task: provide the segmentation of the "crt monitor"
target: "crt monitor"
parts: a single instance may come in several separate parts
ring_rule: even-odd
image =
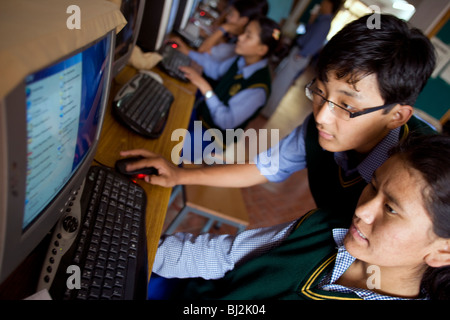
[[[167,25],[165,29],[164,37],[165,37],[171,33],[175,26],[175,24],[181,0],[172,0],[172,4],[171,9],[169,13],[169,17]]]
[[[176,15],[175,21],[174,23],[173,30],[181,30],[185,29],[190,18],[193,14],[199,2],[199,0],[179,0],[178,11]]]
[[[132,53],[134,47],[136,43],[141,24],[144,7],[146,0],[122,0],[119,8],[127,21],[127,23],[122,30],[118,33],[116,37],[114,58],[112,76],[116,76],[127,63]]]
[[[42,240],[64,213],[62,210],[67,202],[72,200],[92,163],[99,139],[110,86],[112,61],[114,52],[115,30],[111,30],[82,48],[76,50],[67,56],[62,57],[50,65],[27,75],[24,80],[0,101],[0,176],[8,178],[0,180],[1,201],[0,210],[0,284]]]
[[[161,47],[166,37],[172,30],[174,26],[180,0],[161,0],[157,1],[147,1],[145,5],[140,31],[138,36],[137,45],[145,52],[154,51],[158,51]]]

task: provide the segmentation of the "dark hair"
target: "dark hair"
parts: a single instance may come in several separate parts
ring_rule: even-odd
[[[420,31],[414,28],[410,29],[405,22],[391,15],[382,14],[378,15],[380,29],[372,28],[372,22],[378,17],[372,14],[358,19],[348,24],[327,43],[320,54],[317,65],[317,76],[322,81],[327,81],[327,72],[334,71],[339,80],[348,76],[348,83],[355,84],[364,77],[371,74],[376,75],[381,95],[386,104],[395,103],[413,105],[434,69],[436,60],[433,46],[427,37]]]
[[[264,16],[258,16],[250,21],[256,21],[259,25],[261,30],[260,33],[260,39],[261,43],[268,46],[268,51],[265,57],[269,56],[277,49],[281,35],[281,30],[278,24],[274,21]]]
[[[420,172],[423,178],[427,182],[427,187],[422,191],[426,209],[430,216],[433,223],[433,232],[441,238],[450,239],[450,137],[443,135],[429,135],[427,136],[418,136],[407,139],[392,150],[392,154],[398,155],[404,160],[408,167],[412,168]],[[428,267],[422,279],[422,287],[432,299],[446,300],[450,300],[450,265],[445,267],[437,268]]]
[[[268,4],[266,0],[260,1],[262,0],[237,0],[232,2],[232,7],[233,7],[238,11],[240,16],[243,17],[248,17],[250,21],[251,20],[258,16],[262,15],[266,15],[268,11]]]

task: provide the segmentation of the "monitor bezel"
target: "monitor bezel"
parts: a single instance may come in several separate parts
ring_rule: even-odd
[[[1,138],[0,176],[1,182],[0,188],[6,191],[1,194],[0,221],[0,284],[4,281],[14,270],[32,251],[52,229],[60,217],[64,214],[61,210],[81,185],[91,165],[98,147],[103,122],[108,103],[112,77],[112,65],[114,57],[116,31],[112,29],[97,39],[49,64],[41,70],[60,62],[83,51],[101,41],[109,36],[110,45],[105,67],[104,84],[104,95],[100,106],[99,123],[92,146],[85,157],[66,184],[43,211],[36,220],[31,223],[29,227],[23,229],[26,177],[27,159],[26,155],[27,151],[26,143],[27,139],[25,91],[25,77],[0,103],[0,111],[2,132],[0,132]],[[22,145],[11,143],[11,141],[25,141]]]
[[[113,61],[112,72],[113,77],[120,73],[121,70],[126,66],[129,61],[138,38],[141,26],[146,0],[139,0],[138,12],[136,18],[136,22],[133,34],[133,38],[132,42],[129,46],[128,51],[118,59]],[[116,54],[116,50],[117,40],[114,48],[114,55]],[[116,38],[117,39],[117,35]]]
[[[162,13],[158,31],[157,36],[155,47],[155,50],[159,50],[162,46],[167,34],[171,32],[171,30],[167,30],[169,23],[169,21],[171,10],[173,10],[172,5],[173,7],[174,0],[165,0]]]
[[[194,6],[196,5],[195,0],[180,0],[177,16],[176,21],[174,26],[174,30],[181,30],[185,29],[193,11]]]

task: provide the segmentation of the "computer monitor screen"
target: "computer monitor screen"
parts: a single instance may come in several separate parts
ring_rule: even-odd
[[[9,178],[6,188],[6,205],[0,208],[0,219],[4,226],[0,239],[0,282],[33,250],[51,229],[62,214],[61,210],[72,194],[81,184],[92,162],[99,138],[110,85],[115,32],[111,31],[101,38],[46,67],[25,77],[24,81],[5,97],[0,106],[5,117],[6,130],[0,140],[6,142],[6,160],[0,169],[6,171]]]
[[[84,159],[95,138],[99,122],[100,105],[102,97],[102,65],[107,54],[107,43],[106,39],[81,52],[68,58],[61,62],[30,75],[25,80],[26,99],[27,139],[27,166],[25,207],[23,225],[24,229],[30,225],[57,194],[73,174]]]
[[[115,51],[114,58],[112,76],[116,76],[127,63],[131,55],[139,33],[145,4],[145,0],[123,0],[120,7],[122,13],[127,21],[127,23],[121,31],[117,34],[116,39]]]

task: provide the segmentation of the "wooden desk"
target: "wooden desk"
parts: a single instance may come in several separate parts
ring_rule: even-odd
[[[112,84],[108,106],[105,117],[98,148],[95,159],[99,163],[109,167],[114,167],[116,161],[121,158],[119,151],[126,150],[143,148],[154,152],[160,154],[170,161],[172,150],[180,141],[171,141],[172,132],[176,129],[181,128],[187,129],[195,98],[196,87],[190,83],[184,83],[168,76],[155,68],[153,71],[162,76],[164,85],[171,91],[175,98],[170,110],[169,116],[166,125],[162,134],[158,139],[148,139],[136,134],[123,126],[117,120],[113,118],[111,110],[111,102],[118,91],[130,78],[136,74],[137,70],[127,66],[122,71],[115,79]],[[147,198],[146,225],[149,277],[150,277],[153,264],[166,213],[171,192],[171,188],[166,188],[150,185],[142,181],[137,182],[146,190]]]

